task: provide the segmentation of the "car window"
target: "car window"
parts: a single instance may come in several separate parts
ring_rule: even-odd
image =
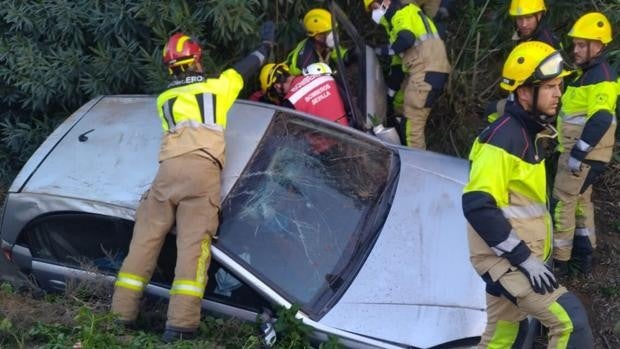
[[[77,213],[63,213],[38,218],[26,227],[18,243],[29,248],[34,259],[75,268],[114,274],[118,272],[127,253],[133,229],[134,222],[102,215]],[[208,283],[204,298],[256,311],[269,306],[265,299],[229,272],[216,261],[212,259],[208,274]],[[151,283],[169,288],[173,280],[176,260],[176,246],[175,235],[167,234]]]
[[[351,267],[363,261],[387,214],[389,205],[379,205],[394,180],[397,156],[393,150],[363,137],[359,137],[328,125],[290,114],[280,113],[274,119],[245,169],[223,203],[218,246],[273,287],[281,292],[292,302],[300,304],[306,312],[318,314],[329,298],[335,294],[357,270]]]

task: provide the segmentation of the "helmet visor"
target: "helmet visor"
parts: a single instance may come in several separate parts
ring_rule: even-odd
[[[556,51],[541,62],[536,69],[533,76],[534,80],[537,81],[549,80],[558,76],[562,73],[564,66],[564,61],[560,53]]]

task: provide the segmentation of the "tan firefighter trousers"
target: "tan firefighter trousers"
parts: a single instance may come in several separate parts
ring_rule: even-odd
[[[177,256],[174,279],[171,290],[166,327],[181,331],[191,331],[197,329],[200,320],[201,302],[207,281],[207,271],[209,266],[211,238],[215,235],[219,222],[220,182],[221,170],[214,162],[194,153],[189,153],[163,161],[149,191],[144,196],[137,210],[133,235],[127,256],[124,261],[116,281],[111,310],[123,321],[133,321],[137,318],[139,302],[144,290],[152,275],[166,235],[176,222],[176,232]]]
[[[588,349],[593,347],[593,339],[586,312],[580,300],[562,286],[552,292],[542,295],[534,292],[527,277],[521,271],[511,270],[498,279],[497,283],[498,294],[493,295],[487,292],[487,325],[477,348],[520,348],[527,334],[527,316],[529,315],[539,320],[541,324],[548,329],[548,349],[580,348]]]
[[[592,188],[591,184],[583,193],[580,193],[586,179],[590,170],[590,166],[586,163],[582,163],[582,170],[577,174],[573,174],[568,167],[568,159],[571,152],[563,152],[560,156],[558,162],[558,167],[552,195],[557,202],[555,205],[553,214],[554,222],[554,258],[561,261],[568,261],[571,257],[573,242],[575,235],[582,236],[587,236],[593,249],[596,247],[596,241],[593,204],[591,200]]]
[[[431,110],[431,106],[443,89],[443,86],[433,86],[426,81],[427,73],[442,73],[449,74],[451,70],[448,60],[444,43],[440,38],[432,38],[424,41],[406,51],[403,58],[403,67],[407,74],[401,87],[404,95],[403,108],[403,112],[406,119],[405,129],[406,145],[416,148],[426,149],[425,132],[425,127]],[[435,92],[430,100],[429,95],[434,88],[439,90]]]

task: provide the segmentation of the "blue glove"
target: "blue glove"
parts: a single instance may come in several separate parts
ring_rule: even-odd
[[[275,25],[273,21],[265,21],[260,27],[259,31],[260,37],[262,42],[270,46],[272,48],[275,43]]]

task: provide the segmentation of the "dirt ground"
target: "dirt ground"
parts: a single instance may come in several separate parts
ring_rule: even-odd
[[[616,164],[611,167],[603,180],[596,185],[593,196],[595,203],[597,235],[597,249],[594,255],[594,264],[593,275],[588,278],[574,276],[562,280],[564,285],[570,290],[576,293],[583,302],[587,310],[595,339],[595,348],[613,349],[620,348],[620,182],[620,164]]]

